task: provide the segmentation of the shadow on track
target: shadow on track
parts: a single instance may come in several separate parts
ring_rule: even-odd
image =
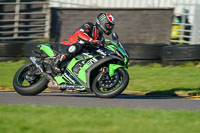
[[[178,96],[176,93],[176,92],[180,92],[180,91],[188,93],[186,92],[191,91],[197,91],[200,89],[198,88],[173,88],[169,90],[167,90],[153,91],[146,94],[147,95],[142,95],[126,94],[122,94],[114,98],[101,98],[104,99],[178,99],[183,98],[182,96]],[[98,97],[97,97],[93,94],[77,94],[61,93],[43,93],[38,96],[50,96],[67,97],[74,97],[91,98],[100,98]]]
[[[174,96],[158,95],[138,95],[126,94],[122,94],[114,98],[100,98],[93,94],[75,94],[59,93],[43,93],[37,96],[39,96],[56,97],[54,96],[61,97],[74,97],[74,98],[76,97],[96,99],[176,99],[181,98],[183,97]]]
[[[173,88],[169,90],[153,91],[146,94],[147,95],[152,95],[150,96],[155,95],[171,96],[178,96],[176,92],[183,92],[187,93],[192,94],[191,92],[198,93],[200,93],[200,88]]]

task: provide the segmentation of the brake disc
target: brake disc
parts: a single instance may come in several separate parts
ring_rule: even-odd
[[[102,76],[100,80],[99,81],[100,88],[101,87],[107,89],[114,87],[118,82],[119,80],[119,75],[116,71],[112,77],[110,77],[108,73],[107,73],[103,75]]]

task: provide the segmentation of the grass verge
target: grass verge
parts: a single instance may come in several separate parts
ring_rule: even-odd
[[[200,91],[199,89],[200,87],[200,66],[190,63],[185,65],[179,66],[172,66],[162,67],[162,66],[158,64],[154,64],[146,66],[138,66],[130,67],[128,71],[130,76],[129,86],[128,84],[127,90],[131,91],[148,92],[148,94],[157,94],[172,95],[176,95],[176,92],[182,92],[197,93],[197,95]],[[28,61],[20,61],[18,62],[0,62],[0,90],[3,90],[3,88],[12,88],[12,80],[16,72],[23,64],[27,62]]]
[[[200,91],[200,69],[199,65],[195,65],[189,64],[178,66],[172,66],[162,67],[161,65],[155,64],[156,65],[142,66],[138,66],[130,67],[129,70],[130,80],[129,85],[127,89],[132,90],[144,92],[150,92],[147,94],[165,94],[176,95],[175,92],[180,92],[199,93]]]
[[[71,107],[49,106],[21,105],[0,105],[0,133],[21,133],[25,132],[32,133],[69,133],[125,133],[123,132],[130,133],[188,133],[195,133],[199,131],[200,119],[200,112],[184,111],[150,110],[138,109],[113,108],[75,107]]]
[[[0,62],[0,87],[5,88],[12,88],[12,83],[14,76],[18,69],[24,65],[24,64],[28,62],[25,60],[20,60],[22,61],[14,62],[10,62],[12,61],[6,62]]]

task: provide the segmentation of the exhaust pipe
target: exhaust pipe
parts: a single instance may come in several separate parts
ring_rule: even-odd
[[[54,81],[54,80],[51,75],[48,74],[44,72],[41,66],[40,62],[37,61],[35,57],[31,57],[29,58],[31,61],[41,72],[50,82],[50,80]]]
[[[54,80],[52,76],[44,72],[40,64],[41,63],[37,61],[35,57],[30,57],[31,62],[38,68],[41,72],[50,82],[48,83],[48,87],[53,89],[57,88],[61,90],[76,91],[76,90],[81,91],[85,90],[85,88],[80,86],[70,85],[66,84],[58,85],[56,81]]]
[[[42,70],[41,66],[39,62],[38,63],[35,57],[31,57],[29,58],[34,65],[43,73],[43,68]]]
[[[53,90],[57,90],[58,89],[62,91],[66,90],[69,91],[81,91],[86,90],[86,88],[82,86],[71,85],[67,84],[63,84],[59,85],[56,81],[50,81],[48,84],[48,88],[52,89]]]

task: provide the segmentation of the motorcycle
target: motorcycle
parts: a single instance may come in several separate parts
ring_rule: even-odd
[[[40,51],[32,51],[38,56],[30,57],[30,63],[26,64],[19,69],[16,73],[13,80],[13,86],[16,92],[22,95],[36,95],[44,91],[47,87],[53,90],[57,89],[58,90],[76,93],[93,93],[97,96],[103,98],[112,98],[117,96],[121,94],[126,88],[129,82],[129,76],[127,71],[129,64],[129,56],[128,54],[119,41],[117,33],[112,33],[112,40],[105,39],[106,44],[103,46],[99,46],[87,45],[83,52],[75,57],[69,61],[63,61],[60,66],[62,72],[58,73],[52,70],[52,64],[57,54],[61,53],[54,50],[50,44],[42,44],[38,45]]]

